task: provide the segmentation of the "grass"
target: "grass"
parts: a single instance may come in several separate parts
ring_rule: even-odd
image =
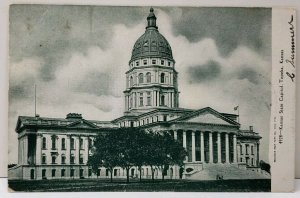
[[[229,180],[207,181],[199,181],[177,180],[164,180],[166,181],[157,180],[153,181],[149,180],[144,180],[141,182],[134,180],[127,184],[125,180],[117,179],[112,183],[107,179],[76,179],[72,180],[53,180],[31,181],[10,180],[8,183],[10,189],[14,191],[39,192],[89,192],[95,191],[133,192],[153,192],[157,191],[172,192],[271,192],[271,180]]]

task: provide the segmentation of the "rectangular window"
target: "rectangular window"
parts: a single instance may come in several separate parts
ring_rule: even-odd
[[[74,177],[75,171],[75,169],[71,169],[70,173],[70,177]]]
[[[50,149],[55,150],[56,150],[56,137],[54,137],[56,136],[52,137],[52,148]]]
[[[42,157],[42,164],[46,164],[46,156],[44,154]]]
[[[146,65],[147,65],[147,60],[143,60],[143,64]]]
[[[251,154],[254,155],[254,149],[252,145],[251,148]]]
[[[250,154],[249,153],[249,145],[246,145],[246,155]]]
[[[161,65],[164,65],[164,60],[161,60]]]
[[[65,164],[65,162],[66,158],[63,154],[61,158],[61,163],[64,164]]]
[[[156,60],[154,58],[152,61],[152,64],[156,64]]]
[[[75,148],[75,139],[73,138],[71,138],[71,141],[70,146],[73,151]]]
[[[80,156],[79,163],[82,164],[83,164],[83,155],[81,153]]]
[[[136,61],[136,66],[139,66],[139,61]]]
[[[65,169],[61,169],[61,177],[65,177]]]
[[[171,66],[171,62],[169,60],[168,65],[169,66]]]
[[[56,169],[52,169],[52,177],[55,177],[56,173]]]
[[[52,156],[52,164],[56,164],[56,156]]]
[[[46,137],[43,137],[42,142],[42,149],[46,149]]]
[[[139,102],[140,102],[140,106],[143,106],[143,93],[140,93],[140,97]]]
[[[62,138],[61,142],[62,140],[61,145],[62,143],[61,147],[63,147],[60,149],[65,150],[66,150],[65,142],[65,138]]]
[[[83,150],[84,148],[83,142],[83,138],[80,138],[80,149]]]
[[[73,164],[75,163],[75,156],[73,155],[71,155],[70,159],[70,163]]]
[[[97,177],[99,177],[101,172],[101,169],[98,169],[97,172]]]
[[[92,175],[92,169],[88,169],[88,176],[91,177]]]
[[[147,92],[147,106],[151,106],[151,92]]]
[[[46,179],[46,169],[43,169],[42,172],[42,178],[45,179]]]

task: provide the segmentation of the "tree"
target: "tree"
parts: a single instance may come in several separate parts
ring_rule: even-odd
[[[120,156],[118,152],[115,148],[115,145],[114,140],[116,140],[116,131],[112,131],[112,132],[104,134],[99,134],[96,138],[94,145],[93,151],[93,155],[89,157],[88,164],[88,165],[92,167],[93,172],[97,172],[97,171],[100,165],[108,169],[110,173],[110,180],[112,183],[113,177],[113,168],[117,166],[119,162]]]

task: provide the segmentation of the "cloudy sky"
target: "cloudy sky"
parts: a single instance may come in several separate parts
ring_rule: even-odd
[[[144,33],[149,7],[118,7],[72,6],[20,5],[13,5],[10,9],[10,82],[9,100],[10,104],[9,113],[9,163],[17,163],[17,136],[14,131],[18,115],[34,116],[34,84],[37,84],[37,113],[45,117],[63,117],[70,112],[82,113],[85,119],[110,120],[122,115],[124,108],[123,96],[122,92],[125,88],[125,75],[133,46],[138,37]],[[201,108],[209,106],[221,112],[234,113],[233,107],[239,105],[242,128],[246,129],[250,124],[263,137],[261,145],[261,159],[268,161],[268,144],[271,90],[271,10],[254,8],[194,8],[154,7],[159,30],[168,40],[172,48],[177,70],[179,75],[180,106],[186,108]]]

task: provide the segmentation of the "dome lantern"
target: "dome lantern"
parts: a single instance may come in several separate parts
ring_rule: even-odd
[[[150,12],[147,18],[148,24],[146,28],[146,29],[152,27],[153,27],[157,29],[159,28],[156,26],[156,17],[154,13],[154,10],[151,6],[150,11]]]

